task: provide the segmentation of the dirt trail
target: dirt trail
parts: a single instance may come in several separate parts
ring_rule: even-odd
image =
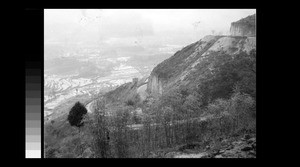
[[[93,104],[94,101],[91,102],[86,105],[86,110],[87,108],[88,113],[92,113],[93,109],[91,108]]]

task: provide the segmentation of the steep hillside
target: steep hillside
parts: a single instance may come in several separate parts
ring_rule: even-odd
[[[216,62],[216,58],[226,55],[234,59],[234,56],[240,53],[244,53],[249,54],[251,50],[256,49],[256,37],[236,36],[213,36],[209,35],[198,41],[192,44],[187,46],[173,55],[173,56],[167,59],[155,67],[151,73],[147,87],[148,94],[156,95],[161,94],[168,91],[181,86],[193,86],[195,85],[214,73],[215,66]]]

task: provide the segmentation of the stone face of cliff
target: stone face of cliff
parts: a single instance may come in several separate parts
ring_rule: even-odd
[[[163,78],[159,78],[158,75],[154,74],[150,76],[150,79],[147,86],[147,90],[153,94],[157,95],[158,94],[162,94],[162,82]]]
[[[225,54],[229,56],[233,56],[239,53],[244,52],[249,54],[251,50],[256,49],[256,37],[238,36],[212,36],[210,35],[192,44],[187,46],[173,55],[173,56],[166,60],[161,63],[154,68],[149,78],[147,88],[147,92],[153,95],[161,94],[164,92],[170,91],[181,86],[194,85],[201,82],[201,78],[204,78],[212,73],[214,61],[212,57],[218,55]]]
[[[256,14],[249,16],[240,20],[236,22],[231,23],[230,32],[231,35],[234,36],[245,36],[252,37],[256,36]]]

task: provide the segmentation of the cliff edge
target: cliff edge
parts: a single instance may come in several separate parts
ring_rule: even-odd
[[[230,34],[233,36],[242,36],[255,37],[256,35],[256,14],[254,14],[235,22],[232,22],[231,25],[230,30]]]

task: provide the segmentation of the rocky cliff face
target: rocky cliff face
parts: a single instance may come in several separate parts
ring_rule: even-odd
[[[147,86],[147,90],[151,92],[151,93],[156,95],[158,94],[162,94],[162,81],[163,79],[158,77],[158,75],[154,74],[152,75],[151,75]]]
[[[178,148],[168,149],[162,150],[150,153],[149,158],[256,158],[256,134],[247,134],[242,137],[240,136],[236,138],[230,137],[225,138],[220,140],[219,144],[214,143],[212,142],[206,145],[206,148],[204,144],[197,143],[193,143],[184,145]]]
[[[256,36],[256,14],[249,16],[240,20],[236,22],[231,23],[230,32],[231,35],[234,36],[247,36],[251,37]]]

